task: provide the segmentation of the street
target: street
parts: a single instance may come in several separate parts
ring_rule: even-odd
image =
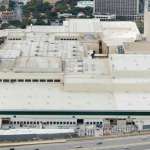
[[[22,15],[22,10],[17,2],[16,3],[14,7],[14,11],[15,19],[18,20],[22,21],[23,13]]]
[[[73,150],[77,149],[76,146],[80,145],[82,146],[82,150],[105,150],[103,149],[112,150],[123,150],[125,146],[127,146],[132,150],[147,150],[150,146],[150,135],[146,135],[147,139],[146,140],[142,140],[142,137],[144,136],[135,136],[129,137],[129,136],[117,138],[112,138],[100,140],[99,139],[95,139],[83,140],[82,142],[82,138],[79,142],[78,140],[73,142],[68,140],[67,143],[51,144],[38,145],[17,147],[16,146],[15,150],[33,150],[37,149],[42,150]],[[1,150],[7,150],[11,148],[9,148],[1,148]],[[98,145],[97,144],[98,142],[102,142],[102,144]]]

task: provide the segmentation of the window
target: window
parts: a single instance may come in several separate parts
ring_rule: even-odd
[[[32,124],[32,122],[29,123]]]
[[[16,82],[16,79],[10,79],[10,82]]]
[[[46,80],[44,79],[40,79],[40,82],[46,82]]]
[[[38,82],[38,79],[33,79],[32,82]]]
[[[36,122],[33,123],[36,124]]]
[[[26,124],[26,122],[23,123]]]
[[[72,124],[72,122],[69,123]]]
[[[59,123],[62,124],[62,122]]]
[[[18,79],[18,82],[24,82],[24,80],[22,79]]]
[[[0,79],[0,82],[2,82],[2,79]]]
[[[36,123],[39,124],[39,122]]]
[[[49,124],[49,122],[46,123]]]
[[[86,123],[89,124],[89,122]]]
[[[19,124],[19,121],[17,121],[17,124]]]
[[[66,123],[69,124],[69,122]]]
[[[29,124],[29,122],[26,123]]]
[[[11,123],[12,124],[13,124],[12,120]]]
[[[54,82],[60,82],[60,80],[59,79],[55,79]]]
[[[47,82],[53,82],[53,79],[47,79]]]
[[[31,82],[31,79],[25,79],[25,82]]]
[[[52,122],[49,123],[52,124]]]
[[[93,35],[89,34],[86,35],[82,38],[85,40],[95,40],[95,37]]]
[[[76,124],[76,122],[73,122],[73,124]]]
[[[16,121],[14,121],[14,124],[16,124]]]
[[[59,124],[59,122],[56,123]]]
[[[9,79],[3,79],[3,82],[9,82]]]
[[[66,124],[66,122],[63,122],[63,124]]]
[[[56,124],[56,122],[53,122],[53,124]]]
[[[95,122],[92,123],[95,124]]]

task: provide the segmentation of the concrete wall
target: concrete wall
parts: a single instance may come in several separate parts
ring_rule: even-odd
[[[60,133],[58,134],[27,134],[13,135],[1,135],[0,138],[0,142],[9,141],[17,141],[32,140],[33,138],[46,139],[61,138],[71,137],[67,134],[69,134],[73,136],[73,137],[78,135],[70,133]]]
[[[111,83],[105,83],[101,84],[93,83],[94,84],[88,83],[65,83],[64,86],[64,91],[68,91],[81,92],[87,92],[85,91],[92,92],[107,92],[105,91],[109,92],[112,92],[113,90],[113,84]]]

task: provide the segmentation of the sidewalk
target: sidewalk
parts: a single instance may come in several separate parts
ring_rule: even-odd
[[[14,147],[19,146],[32,145],[45,144],[61,143],[65,143],[67,141],[65,140],[48,140],[44,141],[38,141],[24,142],[10,143],[5,143],[1,144],[3,143],[0,144],[0,148],[8,147],[12,147],[13,146]]]

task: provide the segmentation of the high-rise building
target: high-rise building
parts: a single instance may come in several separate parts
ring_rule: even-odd
[[[94,13],[95,15],[102,14],[116,14],[116,16],[120,16],[129,18],[134,19],[136,18],[139,13],[139,0],[94,0]]]
[[[145,2],[145,6],[144,17],[144,35],[147,39],[147,42],[150,42],[150,0],[146,0]]]

